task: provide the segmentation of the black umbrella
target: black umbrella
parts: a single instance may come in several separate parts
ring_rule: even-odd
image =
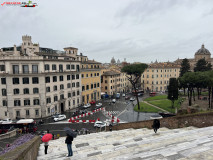
[[[64,129],[66,133],[74,138],[78,137],[77,136],[77,133],[70,128],[69,127],[65,127]]]

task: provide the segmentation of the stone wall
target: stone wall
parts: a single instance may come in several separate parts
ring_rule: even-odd
[[[36,160],[37,158],[39,146],[41,142],[41,138],[39,136],[35,136],[32,140],[26,143],[24,143],[24,144],[9,152],[1,156],[0,155],[0,160]]]
[[[190,126],[192,126],[200,128],[204,127],[213,126],[213,112],[210,112],[208,113],[193,114],[187,115],[177,116],[160,119],[161,127],[165,127],[170,129],[187,127]],[[117,126],[113,126],[113,130],[120,130],[130,128],[138,129],[141,128],[147,128],[151,129],[152,128],[153,120],[149,120],[145,121],[141,121],[137,122],[125,123],[120,124]],[[106,129],[109,130],[109,128]]]
[[[17,130],[18,129],[14,129],[13,131],[8,132],[4,134],[1,134],[0,136],[0,140],[13,137],[16,136]]]

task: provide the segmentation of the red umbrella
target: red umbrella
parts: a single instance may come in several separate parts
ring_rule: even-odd
[[[41,140],[44,142],[47,142],[51,140],[52,138],[52,134],[48,133],[44,135]]]

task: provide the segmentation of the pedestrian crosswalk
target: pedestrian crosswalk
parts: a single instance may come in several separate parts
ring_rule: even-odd
[[[108,114],[114,115],[116,115],[122,112],[120,111],[106,111],[110,113]]]

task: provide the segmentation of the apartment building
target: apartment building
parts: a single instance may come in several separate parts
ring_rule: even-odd
[[[156,63],[149,64],[148,68],[145,71],[142,75],[141,78],[141,87],[146,91],[157,91],[155,92],[163,91],[163,92],[167,90],[167,86],[169,85],[169,79],[172,78],[178,78],[180,73],[180,65],[173,63],[168,62],[162,63],[154,62]]]
[[[100,80],[101,72],[101,67],[100,69],[101,63],[97,62],[93,60],[88,60],[88,57],[81,54],[78,57],[81,62],[81,74],[82,92],[82,103],[85,104],[90,102],[93,100],[95,100],[96,101],[101,99],[101,78]]]
[[[54,50],[46,48],[42,48],[37,44],[33,44],[30,36],[23,36],[22,39],[23,42],[21,46],[13,47],[1,48],[0,53],[0,91],[0,119],[11,118],[11,119],[22,118],[40,118],[49,116],[57,112],[63,113],[65,111],[78,107],[81,103],[81,75],[80,70],[81,62],[77,60],[77,53],[75,48],[69,49],[59,53]]]

